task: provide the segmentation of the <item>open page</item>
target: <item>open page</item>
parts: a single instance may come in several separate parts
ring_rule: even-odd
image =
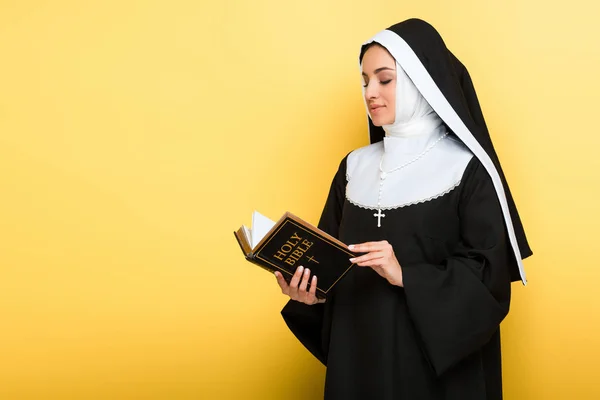
[[[251,242],[252,249],[255,249],[256,246],[261,240],[271,229],[275,224],[275,222],[256,211],[254,211],[252,219]]]
[[[252,242],[251,233],[251,228],[250,230],[247,226],[243,225],[242,228],[242,230],[246,239],[246,241],[250,247]]]

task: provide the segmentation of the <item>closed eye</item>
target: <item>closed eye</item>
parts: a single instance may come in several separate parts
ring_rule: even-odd
[[[379,82],[383,85],[386,85],[390,83],[392,80],[391,78],[390,80],[385,81],[381,81]],[[364,87],[366,88],[368,84],[363,84],[363,88]]]

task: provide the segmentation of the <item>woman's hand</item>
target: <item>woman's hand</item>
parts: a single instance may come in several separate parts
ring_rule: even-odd
[[[310,270],[299,266],[292,278],[289,285],[287,283],[281,273],[277,271],[275,273],[279,286],[281,287],[282,293],[288,296],[293,300],[309,305],[313,305],[319,303],[324,303],[326,299],[319,299],[316,297],[317,277],[313,276],[310,289],[307,291],[308,282],[310,275]]]
[[[370,267],[381,276],[387,280],[390,284],[403,287],[403,280],[402,269],[395,255],[392,247],[386,240],[375,242],[369,242],[348,246],[351,251],[362,253],[368,253],[355,258],[351,258],[350,261],[361,267]]]

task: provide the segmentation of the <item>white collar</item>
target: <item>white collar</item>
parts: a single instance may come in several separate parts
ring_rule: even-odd
[[[372,210],[391,210],[432,200],[450,192],[460,184],[462,177],[473,154],[460,141],[447,137],[443,140],[438,140],[446,133],[441,127],[430,134],[411,137],[386,137],[383,141],[356,150],[349,154],[347,161],[347,176],[346,197],[353,205]],[[390,171],[403,165],[409,163],[406,167],[394,172],[388,172],[382,184],[379,166],[383,155],[382,171]],[[416,161],[411,162],[434,143],[434,147]]]

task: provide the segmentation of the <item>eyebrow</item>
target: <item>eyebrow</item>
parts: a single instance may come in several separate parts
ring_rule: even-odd
[[[376,74],[377,74],[382,71],[385,70],[395,71],[394,70],[394,69],[386,67],[381,67],[377,69],[373,72]],[[362,75],[366,76],[368,75],[364,72],[362,72]]]

